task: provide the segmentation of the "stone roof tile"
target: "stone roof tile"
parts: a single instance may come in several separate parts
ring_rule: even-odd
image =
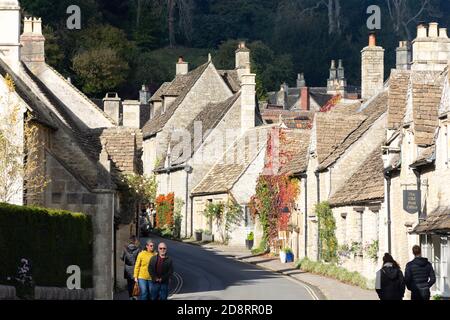
[[[380,145],[364,162],[349,179],[349,180],[345,182],[342,188],[338,190],[331,196],[329,201],[332,206],[347,206],[369,201],[379,200],[384,198],[384,167],[382,157],[382,150]]]

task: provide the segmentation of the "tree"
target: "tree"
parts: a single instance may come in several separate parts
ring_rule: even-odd
[[[89,50],[77,55],[73,59],[73,69],[80,78],[83,85],[83,89],[87,94],[101,95],[110,90],[116,89],[123,84],[124,84],[127,78],[129,70],[129,66],[127,62],[123,60],[115,50],[108,48],[96,49]]]
[[[0,99],[0,110],[4,111],[0,120],[0,202],[10,202],[15,195],[23,188],[27,198],[36,200],[33,204],[41,205],[38,199],[50,181],[45,174],[45,158],[43,155],[43,150],[44,146],[40,136],[39,126],[33,122],[31,117],[26,117],[24,121],[20,115],[21,109],[18,101],[15,95],[15,83],[8,74],[5,79],[8,90],[7,96]],[[23,126],[23,136],[18,133],[18,129]]]
[[[408,40],[412,40],[412,36],[409,28],[412,23],[417,23],[420,17],[427,13],[431,16],[436,16],[436,8],[434,5],[433,0],[423,0],[415,1],[411,5],[412,1],[402,0],[385,0],[388,10],[389,16],[391,20],[393,27],[394,31],[400,36],[405,36]]]

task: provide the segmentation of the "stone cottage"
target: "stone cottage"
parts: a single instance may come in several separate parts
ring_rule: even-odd
[[[188,72],[188,64],[180,58],[177,64],[177,74],[172,82],[163,84],[150,99],[152,117],[143,128],[144,140],[144,172],[148,174],[157,173],[158,189],[159,194],[175,193],[175,197],[183,200],[181,236],[192,237],[194,228],[194,216],[191,193],[224,153],[247,131],[262,123],[256,102],[255,75],[250,72],[250,51],[246,48],[245,43],[240,43],[236,53],[236,68],[232,70],[217,70],[211,59],[194,70]]]
[[[9,202],[21,205],[37,205],[86,213],[92,216],[94,227],[94,255],[93,268],[94,298],[99,299],[112,299],[114,283],[118,266],[114,259],[122,248],[132,231],[130,227],[133,214],[122,208],[121,195],[117,185],[121,173],[137,173],[141,170],[142,136],[139,128],[118,126],[118,123],[99,108],[67,80],[45,62],[45,39],[42,33],[42,19],[26,17],[23,22],[23,33],[20,35],[21,23],[20,7],[18,1],[0,1],[0,125],[6,130],[14,130],[16,134],[16,142],[22,149],[26,147],[24,133],[26,125],[36,126],[39,145],[37,164],[39,172],[44,176],[49,184],[42,190],[33,193],[34,187],[23,178],[16,181],[19,190]],[[13,128],[5,126],[4,120],[15,107],[19,112]],[[122,116],[127,119],[127,112]]]

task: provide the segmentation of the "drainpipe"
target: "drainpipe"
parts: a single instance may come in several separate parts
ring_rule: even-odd
[[[421,193],[421,173],[419,169],[414,169],[413,171],[416,176],[417,182],[417,190],[419,194],[418,203],[418,217],[419,221],[420,221],[424,220],[422,216],[421,201],[422,200]]]
[[[191,205],[190,209],[191,213],[191,217],[190,226],[191,224],[190,231],[190,238],[194,237],[193,236],[193,198],[194,197],[190,196],[190,201]]]
[[[320,220],[318,216],[317,218],[317,228],[318,232],[317,241],[317,249],[318,247],[317,256],[317,261],[320,261],[321,257],[321,250],[320,231]],[[315,172],[317,185],[317,204],[321,203],[320,202],[320,175],[319,171],[318,171]]]
[[[307,179],[307,175],[306,173],[301,177],[304,178],[304,187],[305,197],[304,202],[305,200],[304,217],[304,243],[305,247],[304,254],[305,252],[305,257],[307,257],[308,251],[307,247],[308,243],[308,197],[307,193],[308,191],[307,187],[308,187]]]
[[[192,171],[192,167],[188,165],[186,165],[184,169],[186,173],[185,190],[186,188],[185,197],[185,235],[187,238],[188,230],[188,221],[187,223],[188,216],[188,212],[189,194],[189,175]]]
[[[387,188],[386,196],[387,208],[387,226],[388,232],[387,230],[388,242],[388,253],[392,254],[391,253],[391,191],[391,172],[387,171],[385,171],[384,175],[386,180]]]

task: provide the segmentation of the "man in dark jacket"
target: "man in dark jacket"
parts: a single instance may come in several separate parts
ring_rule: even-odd
[[[129,244],[125,247],[121,259],[125,263],[124,272],[124,277],[127,281],[127,290],[129,294],[130,299],[133,299],[132,295],[135,282],[133,275],[134,275],[134,269],[137,257],[140,251],[139,243],[135,236],[131,236]]]
[[[421,257],[421,250],[420,246],[415,245],[413,248],[414,259],[406,265],[405,276],[405,280],[407,287],[411,292],[411,300],[430,300],[430,288],[435,284],[436,280],[435,273],[431,264],[426,258]]]
[[[153,282],[151,295],[152,300],[167,300],[168,296],[168,291],[169,281],[173,273],[173,263],[171,258],[167,254],[167,245],[164,243],[160,243],[158,247],[158,254],[151,258],[149,266],[149,272],[151,276]]]

